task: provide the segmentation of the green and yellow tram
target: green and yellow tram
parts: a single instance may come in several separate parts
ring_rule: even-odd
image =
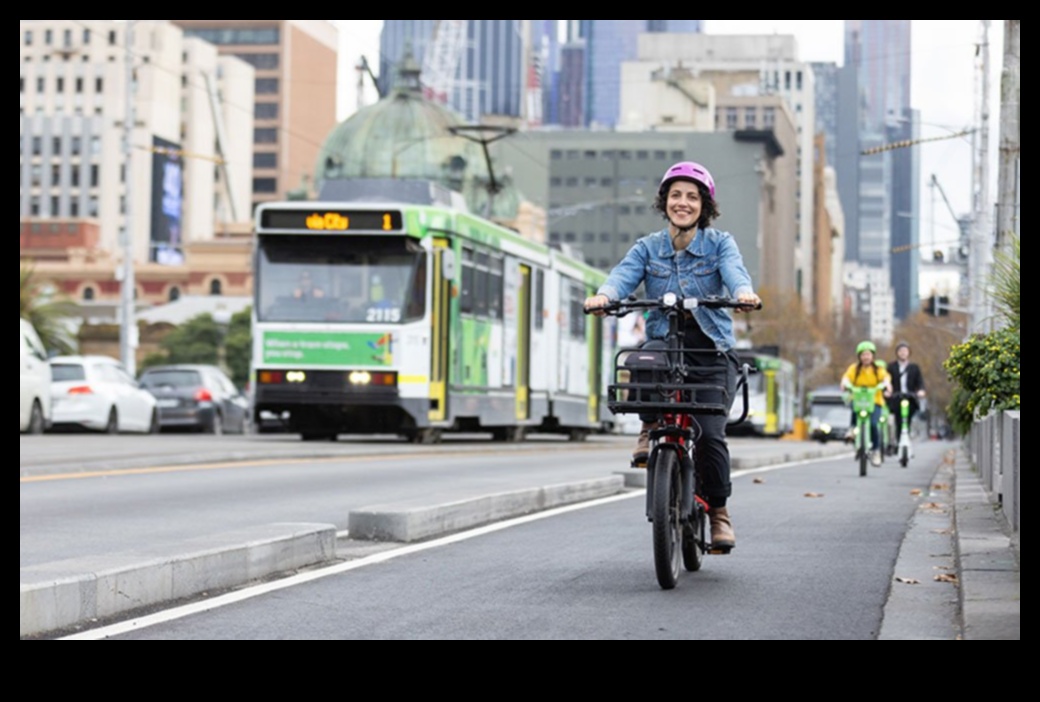
[[[597,288],[606,274],[553,248],[526,239],[510,229],[466,211],[433,204],[342,201],[288,201],[262,204],[256,208],[252,377],[254,421],[264,412],[285,417],[288,429],[308,440],[333,439],[340,434],[397,434],[417,443],[438,442],[445,432],[490,432],[496,440],[514,441],[534,432],[563,433],[576,440],[611,427],[614,418],[600,401],[607,382],[614,335],[602,319],[583,315],[582,301]]]

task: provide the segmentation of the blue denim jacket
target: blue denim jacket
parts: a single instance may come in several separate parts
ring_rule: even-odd
[[[735,241],[729,233],[712,228],[699,229],[687,249],[676,253],[667,228],[639,239],[620,262],[615,266],[597,292],[614,301],[628,297],[644,282],[647,298],[657,298],[670,291],[683,297],[736,296],[744,292],[753,292],[752,282]],[[694,317],[706,335],[713,340],[720,351],[729,351],[735,344],[732,319],[729,310],[698,307],[693,310]],[[648,313],[646,329],[650,339],[664,339],[668,330],[667,318],[657,309]]]

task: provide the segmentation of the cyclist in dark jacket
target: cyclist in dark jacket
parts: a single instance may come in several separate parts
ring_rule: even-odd
[[[893,394],[888,400],[889,408],[895,420],[896,434],[896,446],[901,436],[902,424],[900,417],[898,393],[906,393],[910,398],[908,423],[920,409],[920,401],[926,397],[926,391],[922,373],[919,365],[910,360],[911,349],[908,343],[904,341],[896,345],[896,360],[888,365],[888,370],[891,376],[893,388]]]

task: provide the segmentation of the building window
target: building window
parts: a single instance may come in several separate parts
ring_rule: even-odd
[[[774,127],[775,121],[775,107],[763,107],[763,127],[770,129]]]
[[[36,81],[36,89],[38,93],[44,92],[45,88],[45,82],[43,77],[38,77]]]
[[[168,301],[172,302],[178,300],[181,294],[179,287],[175,286],[171,286],[168,293]],[[218,282],[218,286],[220,281],[213,281]]]
[[[100,76],[95,79],[95,92],[99,94],[103,92],[103,80]]]
[[[260,153],[254,153],[253,159],[254,163],[253,164],[254,168],[277,168],[277,154],[272,152],[262,152]]]
[[[91,40],[91,33],[90,29],[83,29],[82,36],[82,43],[85,45],[89,45]]]
[[[253,193],[273,193],[277,191],[276,178],[253,178]]]
[[[267,70],[277,69],[279,66],[279,55],[272,53],[240,53],[235,56],[251,65],[256,69]]]
[[[277,128],[254,128],[254,143],[261,144],[277,143]]]
[[[215,278],[210,281],[209,288],[209,294],[213,296],[217,296],[222,295],[222,282],[218,279]]]
[[[737,129],[738,122],[737,107],[725,107],[726,129],[733,130]]]
[[[745,111],[744,120],[746,129],[755,129],[757,125],[757,109],[753,106],[746,106]]]
[[[254,103],[254,118],[259,119],[276,119],[278,116],[278,103]]]
[[[85,301],[93,301],[95,298],[95,288],[88,286],[83,289],[82,298]]]
[[[117,42],[117,33],[113,30],[108,32],[108,42],[109,46],[115,46]]]
[[[27,46],[31,46],[33,43],[33,32],[28,30],[24,32],[24,44]]]
[[[272,78],[259,78],[255,80],[255,92],[257,95],[272,94],[277,94],[279,91],[279,83],[278,79]]]

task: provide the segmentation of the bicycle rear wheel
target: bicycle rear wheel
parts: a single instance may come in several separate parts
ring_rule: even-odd
[[[903,468],[907,467],[909,459],[909,447],[903,446],[900,452],[900,464]]]
[[[683,526],[682,535],[682,556],[684,568],[690,572],[698,571],[702,567],[705,554],[705,541],[708,528],[708,520],[707,511],[699,503],[695,503],[689,522]]]
[[[682,527],[680,520],[682,496],[681,485],[681,477],[676,452],[668,447],[658,451],[653,466],[653,491],[651,512],[655,569],[658,582],[662,589],[671,589],[676,586],[680,569],[680,562],[682,538]]]

